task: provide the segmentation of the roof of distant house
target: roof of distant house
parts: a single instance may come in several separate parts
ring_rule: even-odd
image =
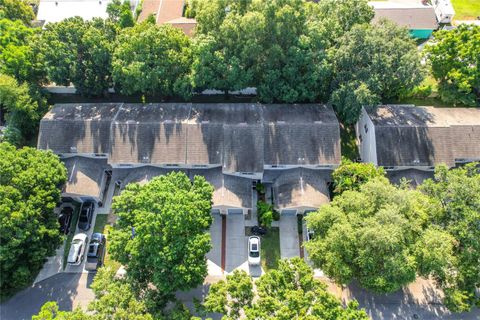
[[[139,21],[142,21],[146,19],[151,15],[155,16],[156,23],[160,25],[165,24],[169,24],[180,29],[189,36],[192,36],[196,25],[196,19],[185,18],[183,15],[184,14],[185,0],[144,0],[142,8],[142,11],[139,16]]]
[[[163,104],[83,104],[57,105],[41,120],[38,147],[42,149],[50,149],[57,153],[106,153],[111,164],[138,163],[192,165],[219,165],[223,167],[224,172],[262,172],[265,165],[335,165],[340,163],[340,148],[339,125],[332,108],[320,104],[300,105],[219,104],[165,103]]]
[[[480,108],[448,108],[418,107],[402,105],[388,105],[375,108],[368,108],[367,112],[375,127],[377,154],[378,164],[384,166],[431,166],[442,163],[453,167],[458,159],[480,159]]]
[[[392,21],[401,26],[407,27],[409,29],[425,29],[432,30],[437,28],[438,26],[434,7],[429,5],[423,5],[420,3],[417,4],[409,2],[374,1],[369,4],[374,8],[375,14],[373,21],[375,23],[382,19],[387,19]]]

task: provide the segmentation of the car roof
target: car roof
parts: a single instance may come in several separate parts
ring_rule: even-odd
[[[73,238],[73,240],[77,240],[78,239],[83,241],[86,240],[87,236],[85,233],[80,233],[76,234]]]
[[[70,249],[68,257],[68,262],[74,262],[76,261],[76,257],[78,254],[80,250],[81,244],[79,243],[73,243]]]
[[[91,257],[95,257],[96,256],[98,251],[99,245],[98,243],[90,243],[89,248],[87,254],[87,256]]]
[[[249,239],[249,242],[252,244],[258,244],[259,242],[259,237],[255,236],[251,236]]]
[[[91,241],[94,240],[101,240],[103,238],[103,234],[101,233],[93,233],[91,237]]]

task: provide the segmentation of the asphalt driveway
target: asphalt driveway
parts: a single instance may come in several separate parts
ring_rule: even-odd
[[[49,301],[55,301],[59,304],[60,310],[71,310],[78,306],[85,306],[95,298],[90,286],[96,273],[59,273],[59,274],[39,282],[20,292],[10,299],[0,305],[0,320],[16,320],[31,319],[31,317],[39,312],[43,304]]]
[[[242,266],[244,267],[248,265],[247,256],[247,238],[245,235],[245,216],[241,213],[229,213],[226,218],[226,246],[225,271],[229,273],[234,271],[233,270]]]

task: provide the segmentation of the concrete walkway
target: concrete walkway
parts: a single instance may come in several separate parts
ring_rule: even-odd
[[[207,255],[207,259],[208,271],[209,276],[223,276],[223,271],[221,267],[221,248],[222,226],[222,218],[220,214],[213,214],[213,221],[210,230],[212,248]]]
[[[281,258],[291,258],[300,256],[299,243],[299,239],[297,223],[297,216],[294,214],[282,214],[280,218],[279,225],[280,247]]]
[[[237,268],[247,263],[247,250],[246,246],[247,242],[247,239],[245,235],[245,216],[242,214],[230,214],[225,218],[227,219],[226,226],[226,261],[225,270],[228,274]]]

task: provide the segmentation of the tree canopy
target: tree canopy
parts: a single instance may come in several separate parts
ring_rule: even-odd
[[[159,26],[148,22],[144,22],[122,30],[118,39],[118,44],[113,57],[113,79],[116,87],[121,93],[129,95],[137,94],[170,96],[177,95],[188,97],[191,91],[188,77],[192,56],[190,45],[190,39],[180,30],[168,25]]]
[[[430,216],[430,223],[437,229],[444,233],[443,238],[430,236],[424,239],[425,245],[421,251],[421,256],[426,262],[421,274],[432,274],[446,294],[446,304],[453,311],[465,311],[470,309],[472,305],[479,302],[479,298],[475,296],[475,291],[480,285],[480,168],[478,163],[473,163],[463,167],[450,170],[444,166],[436,167],[435,178],[425,181],[419,189],[437,201],[441,206],[441,210],[437,211],[435,215]],[[438,261],[429,257],[439,250],[444,251],[442,259]]]
[[[353,279],[357,279],[362,286],[373,291],[385,293],[395,291],[415,280],[417,267],[415,256],[415,245],[426,227],[429,217],[441,209],[440,205],[419,191],[399,188],[390,184],[386,178],[377,176],[359,187],[358,191],[348,190],[338,196],[329,204],[321,207],[316,213],[312,213],[306,218],[308,227],[315,232],[315,238],[305,244],[313,263],[338,283],[349,284]]]
[[[480,26],[470,25],[462,25],[452,30],[435,32],[433,42],[426,46],[426,55],[430,62],[433,75],[439,83],[439,91],[441,99],[448,103],[469,105],[470,106],[480,106]]]
[[[19,21],[26,25],[30,25],[31,21],[35,18],[35,15],[32,8],[26,0],[0,0],[0,19],[5,18],[14,21],[18,20]]]
[[[119,218],[116,228],[110,234],[110,252],[113,258],[126,266],[127,276],[132,282],[137,290],[152,304],[151,309],[161,309],[177,290],[186,290],[201,284],[207,274],[207,266],[205,256],[211,248],[209,229],[212,219],[210,211],[213,187],[207,183],[204,177],[196,176],[192,183],[183,172],[173,172],[168,175],[154,178],[149,183],[142,186],[138,184],[129,184],[118,197],[114,198],[113,209]]]
[[[338,44],[330,52],[333,60],[334,76],[332,84],[332,94],[330,100],[341,118],[346,124],[354,124],[358,119],[362,105],[376,105],[385,100],[399,97],[402,93],[410,91],[423,80],[423,73],[419,54],[415,42],[411,39],[407,30],[389,21],[383,21],[376,24],[356,24],[338,40]]]
[[[369,319],[364,310],[359,310],[357,301],[350,302],[346,308],[342,306],[339,300],[327,292],[325,285],[313,277],[313,271],[301,258],[294,258],[290,260],[280,260],[278,269],[272,270],[263,275],[254,283],[249,275],[244,271],[235,270],[233,274],[228,275],[226,279],[212,285],[203,305],[205,311],[223,313],[223,319],[237,319],[244,314],[246,319],[276,319],[280,320],[301,319],[330,319],[334,320],[343,319]]]
[[[90,21],[85,21],[79,17],[65,19],[59,23],[48,24],[41,34],[38,45],[41,49],[40,53],[48,80],[55,83],[68,86],[71,82],[76,88],[78,93],[85,95],[103,95],[112,85],[111,66],[112,54],[117,31],[114,25],[109,21],[96,18]]]
[[[66,180],[66,169],[55,154],[48,152],[42,151],[27,147],[19,150],[7,143],[0,143],[0,266],[1,270],[0,285],[2,296],[6,296],[16,289],[28,284],[40,269],[45,259],[54,253],[62,238],[60,234],[56,214],[52,211],[60,199],[61,187]]]
[[[13,78],[6,75],[0,74],[0,114],[5,114],[5,119],[7,122],[7,129],[5,135],[7,141],[18,146],[26,144],[35,134],[40,120],[47,108],[46,103],[35,89],[31,88],[25,83],[20,84]]]
[[[385,171],[382,166],[377,168],[374,164],[370,163],[355,163],[347,159],[343,159],[341,165],[335,169],[332,175],[334,186],[334,194],[341,194],[345,191],[350,190],[358,190],[360,186],[372,179],[381,176],[385,176]]]

